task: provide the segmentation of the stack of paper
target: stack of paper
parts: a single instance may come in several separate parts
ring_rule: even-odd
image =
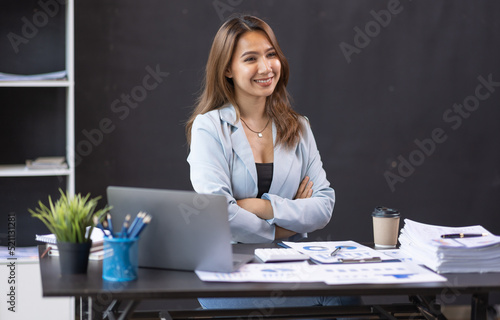
[[[63,79],[67,77],[67,73],[64,69],[63,71],[59,71],[41,74],[24,75],[18,74],[12,74],[4,73],[0,72],[0,81],[30,81],[53,80],[59,80]]]
[[[405,218],[405,224],[401,231],[399,239],[401,250],[412,257],[418,262],[425,265],[438,273],[445,273],[500,272],[500,237],[493,235],[482,226],[448,227],[431,225],[415,222]],[[442,235],[448,235],[444,239]],[[466,235],[462,239],[460,235]]]
[[[89,260],[102,260],[104,255],[104,233],[99,228],[94,228],[92,234],[91,233],[92,245],[90,251]],[[49,255],[54,256],[59,256],[59,253],[57,245],[57,240],[55,234],[48,234],[40,235],[36,234],[36,241],[47,243],[51,248],[48,252]]]
[[[34,160],[28,160],[26,161],[26,165],[28,169],[64,169],[68,168],[67,164],[65,162],[65,158],[63,157],[40,157]]]

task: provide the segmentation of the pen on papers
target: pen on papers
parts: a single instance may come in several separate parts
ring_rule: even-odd
[[[455,234],[445,234],[441,235],[441,238],[464,238],[479,237],[486,236],[489,234],[487,233],[475,234],[469,233],[471,234],[465,233],[457,233]]]
[[[51,246],[47,246],[45,250],[40,257],[40,258],[44,258],[44,257],[52,248]]]
[[[338,254],[338,253],[342,248],[343,247],[339,246],[332,252],[331,252],[330,256],[332,256],[332,257]]]
[[[383,260],[379,257],[371,257],[373,258],[355,259],[339,259],[339,262],[344,263],[359,263],[376,262],[380,262]]]

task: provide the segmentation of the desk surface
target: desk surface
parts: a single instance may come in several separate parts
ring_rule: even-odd
[[[46,256],[40,260],[43,297],[68,296],[97,297],[105,295],[112,295],[113,299],[132,299],[139,296],[143,299],[165,299],[211,297],[237,297],[266,296],[277,293],[283,296],[328,295],[434,295],[438,294],[453,295],[494,292],[500,290],[500,273],[494,273],[480,274],[476,273],[464,274],[444,274],[448,282],[440,282],[395,284],[328,285],[319,282],[315,283],[218,283],[201,281],[194,272],[184,271],[139,268],[138,280],[129,282],[109,282],[102,279],[102,261],[89,261],[88,274],[60,276],[59,261],[57,257]],[[233,246],[234,253],[251,253],[258,245],[247,245],[239,244]],[[40,246],[41,253],[45,246]]]

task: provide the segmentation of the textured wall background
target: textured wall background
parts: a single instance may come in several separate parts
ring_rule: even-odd
[[[447,225],[481,224],[500,235],[500,150],[498,142],[500,135],[500,46],[499,3],[486,1],[328,1],[310,0],[240,1],[234,0],[198,1],[98,1],[76,1],[76,97],[77,191],[104,195],[107,185],[120,185],[175,189],[191,189],[183,123],[187,118],[199,89],[211,41],[222,21],[232,13],[241,12],[254,14],[266,20],[274,30],[291,66],[289,88],[296,109],[310,119],[329,179],[338,194],[333,220],[326,228],[311,235],[312,239],[350,239],[358,241],[372,241],[371,212],[374,206],[383,205],[398,208],[404,217],[427,223]]]

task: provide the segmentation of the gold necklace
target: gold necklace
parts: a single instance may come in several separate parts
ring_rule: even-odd
[[[269,118],[265,126],[262,130],[258,131],[256,131],[250,128],[247,123],[242,119],[244,118],[240,118],[241,120],[249,130],[257,134],[259,138],[262,138],[263,136],[262,132],[266,129],[269,124],[271,119]]]

